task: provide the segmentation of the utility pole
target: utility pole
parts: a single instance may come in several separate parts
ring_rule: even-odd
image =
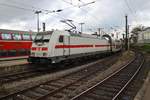
[[[129,33],[129,24],[128,26],[128,50],[129,52],[130,44]]]
[[[101,28],[98,28],[98,34],[100,37],[101,32],[100,34]]]
[[[39,25],[39,14],[43,12],[41,11],[37,11],[39,10],[35,11],[35,14],[37,14],[37,32],[39,33],[40,30]]]
[[[125,30],[126,34],[125,41],[125,49],[128,50],[128,17],[129,16],[125,15]]]
[[[84,23],[79,23],[80,25],[81,31],[81,35],[83,31],[83,24],[86,24]]]
[[[100,37],[102,29],[105,29],[103,28],[98,28],[98,33]]]
[[[38,10],[34,12],[36,13],[34,14],[37,14],[37,32],[39,33],[40,30],[39,25],[39,14],[43,12],[39,10]],[[57,9],[59,10],[54,10],[52,11],[46,10],[46,14],[59,12],[64,11],[61,9]]]

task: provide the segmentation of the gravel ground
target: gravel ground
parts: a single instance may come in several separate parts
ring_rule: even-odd
[[[72,68],[65,70],[59,71],[55,73],[51,73],[49,74],[36,77],[27,79],[26,80],[22,80],[18,82],[14,82],[10,84],[4,84],[1,89],[3,91],[7,91],[6,93],[14,91],[18,91],[18,90],[30,87],[38,84],[43,83],[47,81],[53,80],[68,74],[74,72],[78,71],[87,67],[88,66],[90,66],[96,63],[100,63],[104,60],[102,59],[97,61],[96,61],[88,64],[73,68]]]
[[[67,94],[69,95],[64,96],[63,100],[68,100],[68,98],[72,97],[80,93],[90,87],[94,85],[105,78],[106,77],[114,72],[118,69],[122,67],[122,65],[124,65],[130,61],[132,58],[133,60],[134,54],[133,52],[124,52],[122,56],[118,61],[105,71],[101,72],[98,76],[93,79],[89,80],[86,84],[84,84],[76,89],[73,93]]]
[[[136,94],[137,93],[134,99],[135,100],[150,100],[150,65],[149,67],[150,63],[150,54],[145,54],[146,59],[143,69],[141,70],[142,74],[137,75],[140,76],[136,78],[141,78],[136,81],[137,82],[138,81],[139,86],[137,88]],[[136,82],[135,84],[137,84]],[[137,92],[138,90],[138,94]]]
[[[1,85],[1,89],[2,91],[6,91],[6,93],[11,92],[17,91],[21,89],[23,89],[39,84],[43,83],[47,81],[53,80],[68,74],[74,72],[78,71],[94,64],[95,63],[97,63],[97,61],[94,62],[84,65],[77,67],[61,71],[59,71],[55,73],[51,73],[49,74],[36,77],[27,79],[26,80],[22,80],[18,82],[14,82],[10,84],[6,84],[2,86]],[[98,80],[102,79],[111,73],[112,73],[117,69],[121,67],[119,66],[126,63],[132,58],[133,58],[134,53],[133,52],[129,52],[129,53],[126,52],[122,54],[122,57],[120,57],[116,64],[115,63],[112,67],[105,71],[100,74],[99,76],[88,82],[87,81],[87,85],[84,85],[84,87],[88,87],[86,86],[91,83],[93,83],[93,81],[100,81]],[[98,61],[100,63],[103,61],[101,60]]]
[[[150,98],[150,71],[148,75],[148,76],[144,83],[145,86],[146,84],[145,88],[146,86],[144,93],[143,97],[142,95],[143,98],[139,100],[149,100]]]
[[[145,62],[137,75],[134,79],[128,86],[124,92],[122,94],[118,100],[145,100],[143,99],[141,94],[145,95],[144,94],[143,92],[141,93],[140,91],[138,94],[138,92],[142,86],[142,84],[143,84],[150,69],[149,64],[150,66],[150,59],[147,57],[149,56],[145,57]],[[137,97],[136,95],[137,93]]]

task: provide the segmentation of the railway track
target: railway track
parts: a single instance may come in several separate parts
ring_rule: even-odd
[[[109,68],[109,66],[104,66],[103,64],[107,62],[109,64],[113,63],[115,60],[116,59],[110,60],[115,56],[113,56],[109,58],[106,58],[102,65],[102,63],[96,63],[93,65],[81,70],[77,72],[74,72],[70,74],[68,74],[60,78],[54,80],[48,81],[44,83],[34,86],[24,89],[20,89],[20,91],[16,91],[13,93],[11,93],[2,97],[0,97],[1,100],[13,99],[18,100],[44,100],[51,95],[51,98],[54,99],[54,98],[59,99],[63,96],[65,92],[63,91],[70,91],[70,92],[74,90],[79,86],[82,84],[83,84],[90,79],[94,78],[97,74]],[[63,94],[60,96],[54,96],[60,92]],[[61,92],[62,90],[63,92]]]
[[[36,66],[32,66],[30,67],[32,68],[24,71],[23,71],[11,74],[5,74],[7,75],[3,74],[5,75],[0,75],[0,80],[1,84],[10,83],[15,81],[19,81],[19,80],[28,78],[36,76],[44,75],[45,74],[52,73],[60,70],[64,70],[66,68],[60,68],[60,66],[58,66],[59,68],[59,70],[57,69],[53,69],[53,70],[49,68],[42,68],[39,66],[38,65],[39,68],[36,68]],[[117,54],[106,58],[104,58],[105,63],[107,60],[113,59],[112,58],[117,56],[121,54]],[[24,66],[28,67],[30,66],[30,65],[31,64],[28,64]],[[112,61],[110,62],[113,63],[113,61],[117,60],[115,59]],[[73,66],[72,64],[71,66]]]
[[[2,84],[7,83],[8,83],[19,80],[31,77],[42,75],[46,74],[50,72],[50,69],[47,68],[39,69],[38,68],[36,69],[32,70],[34,69],[31,70],[31,69],[27,71],[23,71],[12,74],[2,75],[0,77],[0,81]]]
[[[144,57],[140,54],[138,54],[134,61],[133,61],[129,64],[123,67],[122,68],[111,75],[107,77],[106,78],[95,85],[89,88],[81,93],[77,95],[70,99],[73,100],[119,100],[119,99],[123,92],[130,83],[138,73],[142,66],[144,62]]]

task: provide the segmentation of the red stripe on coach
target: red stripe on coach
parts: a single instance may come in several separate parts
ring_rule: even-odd
[[[36,51],[36,47],[32,47],[31,50]]]
[[[93,47],[93,45],[56,45],[55,48],[86,48]]]
[[[106,47],[111,45],[95,45],[95,47]]]
[[[43,47],[42,50],[43,51],[47,51],[49,49],[47,47]]]

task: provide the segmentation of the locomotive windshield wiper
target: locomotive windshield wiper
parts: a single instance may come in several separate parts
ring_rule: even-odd
[[[43,42],[49,42],[49,39],[44,39]]]
[[[42,40],[34,40],[34,42],[42,42]]]
[[[49,42],[49,41],[51,34],[43,33],[38,33],[34,41],[35,42],[40,42],[44,43],[45,42]]]
[[[44,37],[43,36],[42,34],[38,34],[35,39],[34,42],[42,42]]]
[[[45,39],[41,38],[43,39],[35,39],[34,42],[49,42],[49,39]]]

